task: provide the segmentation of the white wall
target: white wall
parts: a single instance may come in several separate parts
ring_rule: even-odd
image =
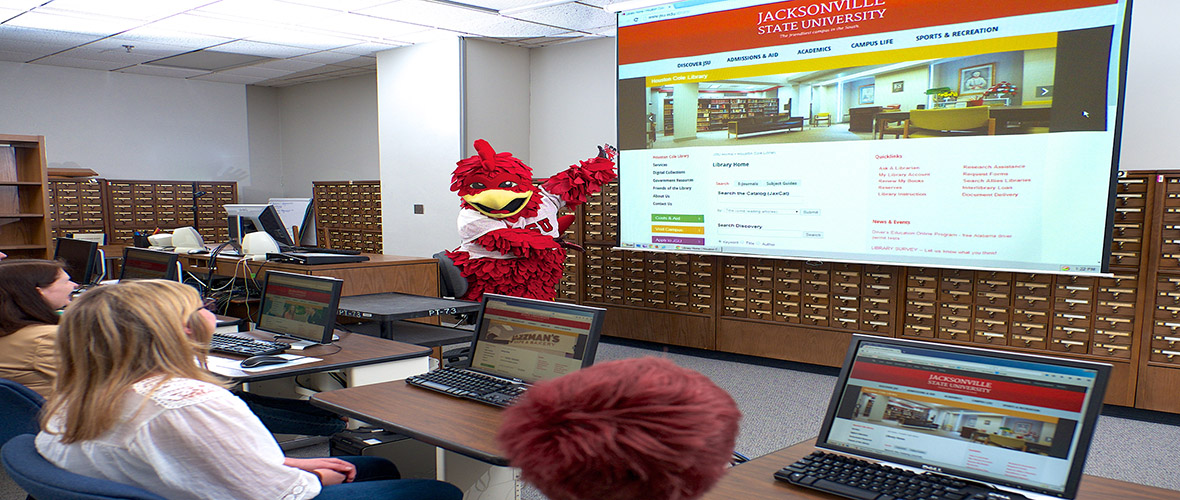
[[[311,197],[313,181],[375,180],[380,178],[378,127],[377,75],[364,75],[353,77],[298,85],[278,89],[277,97],[280,110],[282,175],[277,179],[282,187],[281,196],[292,197]],[[256,179],[262,180],[255,171]]]
[[[438,251],[458,246],[456,219],[457,199],[449,190],[450,174],[465,149],[463,143],[461,42],[458,38],[383,51],[377,55],[378,117],[384,253],[398,255],[429,256]],[[423,204],[424,214],[412,214],[414,204]]]
[[[531,140],[530,164],[536,177],[547,177],[581,160],[596,156],[596,146],[606,143],[617,144],[616,119],[616,94],[615,38],[563,44],[531,50]]]
[[[52,167],[91,168],[107,179],[220,180],[238,181],[242,192],[252,189],[248,143],[246,94],[244,86],[240,85],[29,64],[0,62],[0,133],[45,135],[47,160]]]
[[[1170,82],[1180,81],[1180,68],[1171,49],[1175,36],[1175,24],[1172,20],[1180,13],[1180,6],[1173,0],[1134,0],[1133,7],[1122,137],[1120,168],[1126,170],[1175,169],[1176,146],[1175,133],[1169,126],[1162,126],[1168,117],[1180,114],[1180,100],[1170,98]]]
[[[472,144],[476,139],[485,139],[497,152],[510,152],[530,167],[530,49],[473,39],[464,39],[464,106],[463,113],[465,126],[464,157],[476,154]],[[460,157],[455,157],[448,166],[448,174],[453,170]],[[449,184],[439,192],[449,193]],[[454,200],[458,204],[458,197],[452,193]]]
[[[287,197],[281,183],[283,170],[282,145],[282,111],[279,99],[279,89],[268,87],[246,86],[246,97],[249,152],[251,177],[260,180],[249,187],[239,186],[239,201],[243,203],[261,203],[272,197]]]

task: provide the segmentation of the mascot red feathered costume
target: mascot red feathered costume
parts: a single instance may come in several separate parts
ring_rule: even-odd
[[[462,199],[457,227],[462,241],[458,248],[446,253],[468,281],[468,288],[462,299],[479,301],[485,292],[546,300],[555,299],[566,253],[557,239],[573,219],[572,215],[558,218],[560,208],[577,206],[616,177],[613,159],[613,148],[600,149],[599,156],[579,163],[551,177],[538,188],[532,184],[532,169],[509,153],[498,153],[483,139],[474,142],[477,155],[457,162],[450,189]]]

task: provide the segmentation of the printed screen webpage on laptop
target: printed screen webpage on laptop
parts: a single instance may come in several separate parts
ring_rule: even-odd
[[[599,308],[489,294],[485,294],[471,359],[471,369],[502,377],[522,380],[529,383],[554,378],[592,364],[594,357],[605,311]]]
[[[986,482],[995,485],[1053,497],[1074,498],[1100,407],[1111,366],[1098,363],[903,340],[855,336],[817,442],[818,447]]]

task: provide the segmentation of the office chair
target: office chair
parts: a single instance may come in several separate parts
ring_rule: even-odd
[[[468,283],[467,279],[463,277],[459,269],[444,251],[436,253],[432,257],[438,260],[439,266],[439,270],[440,296],[458,298],[465,294],[468,288]]]
[[[0,445],[17,435],[35,433],[39,431],[39,414],[45,400],[41,395],[16,382],[5,379],[0,379]]]
[[[0,460],[12,479],[23,489],[38,500],[112,500],[116,499],[139,500],[165,500],[164,498],[140,488],[103,479],[93,478],[73,473],[58,467],[47,460],[38,453],[34,444],[34,436],[30,434],[23,434],[10,440],[0,448]]]

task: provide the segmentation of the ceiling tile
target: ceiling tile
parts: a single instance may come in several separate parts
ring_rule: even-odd
[[[336,13],[336,11],[304,5],[280,2],[276,0],[221,0],[195,10],[196,14],[213,14],[219,17],[227,17],[276,24],[295,24],[310,21]]]
[[[20,9],[13,9],[0,7],[0,22],[3,22],[11,18],[24,12],[24,10]]]
[[[330,51],[323,51],[293,58],[295,60],[306,61],[311,63],[326,64],[342,63],[342,62],[353,59],[367,59],[371,62],[376,60],[372,58],[365,58],[356,56],[356,55]]]
[[[157,76],[180,78],[186,78],[209,73],[208,71],[183,68],[177,68],[160,66],[142,65],[139,65],[121,69],[118,72]]]
[[[216,73],[229,75],[253,77],[260,77],[264,79],[278,78],[292,73],[292,71],[286,71],[260,67],[256,65],[254,66],[248,66],[221,71]]]
[[[209,73],[211,74],[202,75],[189,78],[191,80],[198,80],[247,85],[265,80],[265,78],[259,77],[252,77],[236,75],[231,75],[223,73]]]
[[[240,21],[190,13],[184,13],[151,23],[152,28],[173,32],[190,33],[213,36],[223,38],[238,39],[247,37],[264,30],[256,24]]]
[[[52,56],[34,61],[33,64],[42,64],[47,65],[100,70],[113,70],[128,66],[128,64],[110,61],[104,61],[93,59],[78,58],[63,56]]]
[[[0,61],[15,62],[25,62],[33,60],[42,56],[38,54],[0,49]]]
[[[314,6],[330,9],[353,12],[362,9],[384,4],[393,3],[400,0],[279,0],[283,2]]]
[[[4,25],[0,25],[0,50],[35,54],[39,57],[52,54],[94,41],[96,37],[92,35],[85,35],[47,30],[40,30]]]
[[[509,16],[515,18],[553,26],[563,27],[570,30],[577,30],[589,32],[589,29],[613,24],[617,21],[615,14],[607,12],[599,8],[573,3],[559,5],[517,13]]]
[[[8,9],[28,10],[46,3],[46,0],[0,0],[0,7]]]
[[[255,65],[256,67],[267,68],[291,72],[305,71],[322,66],[322,64],[313,62],[300,60],[298,57],[293,59],[286,59],[270,61]]]
[[[376,58],[371,56],[363,56],[332,63],[330,63],[337,66],[352,67],[357,67],[376,68]]]
[[[48,5],[56,10],[60,10],[142,20],[155,20],[180,13],[209,3],[210,0],[104,0],[100,1],[90,0],[54,0]]]
[[[222,52],[263,56],[277,58],[290,58],[308,54],[316,51],[303,48],[253,41],[238,40],[217,46],[216,50]]]
[[[333,49],[333,51],[347,54],[351,54],[359,56],[372,56],[381,51],[393,49],[404,45],[389,43],[367,42],[339,48]]]
[[[124,31],[142,25],[143,21],[91,14],[70,13],[48,9],[38,9],[34,11],[27,12],[5,22],[5,25],[70,32],[74,33],[106,36]]]
[[[209,47],[235,40],[230,38],[179,31],[162,27],[159,23],[153,23],[118,34],[117,37],[122,40],[126,40],[134,43],[149,42],[186,47],[191,50]]]
[[[71,50],[62,54],[71,57],[92,57],[96,59],[110,61],[123,61],[129,64],[137,64],[192,51],[193,48],[152,42],[127,40],[117,37],[110,37]]]
[[[384,39],[396,39],[399,35],[421,31],[427,28],[419,25],[400,22],[382,18],[359,14],[349,13],[340,13],[300,25],[330,32],[347,33],[375,40]]]
[[[248,40],[302,48],[318,51],[331,49],[353,45],[361,41],[360,39],[344,37],[324,33],[301,30],[290,28],[269,30],[245,38]]]

